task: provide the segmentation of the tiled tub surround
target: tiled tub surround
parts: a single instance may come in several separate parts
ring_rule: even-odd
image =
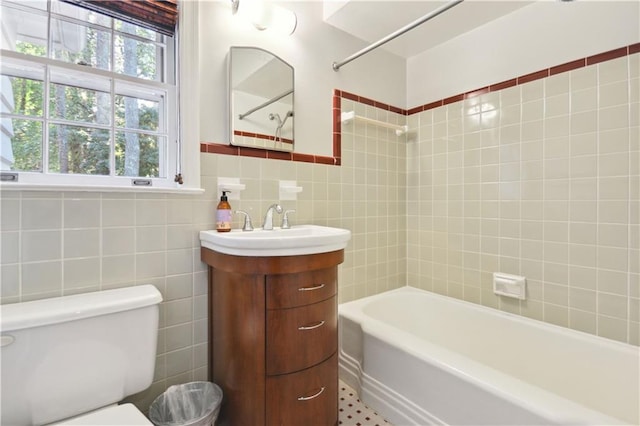
[[[335,91],[340,103],[334,103],[334,147],[353,137],[350,125],[339,125],[340,112],[355,110],[357,114],[394,124],[408,124],[407,145],[407,283],[416,287],[636,345],[640,344],[640,126],[640,43],[554,67],[449,98],[404,110],[347,92]],[[498,297],[492,293],[492,274],[496,271],[526,275],[529,285],[526,302]]]
[[[408,116],[408,125],[416,132],[408,144],[408,284],[454,297],[636,345],[640,344],[640,208],[640,106],[640,54],[636,53],[424,111]],[[497,297],[492,292],[492,275],[494,270],[527,276],[527,301]]]

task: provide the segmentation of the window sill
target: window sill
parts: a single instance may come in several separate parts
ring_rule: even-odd
[[[142,187],[109,185],[85,185],[63,184],[22,183],[0,183],[0,191],[57,191],[80,192],[100,192],[153,193],[196,195],[202,194],[206,191],[202,188],[184,187]]]

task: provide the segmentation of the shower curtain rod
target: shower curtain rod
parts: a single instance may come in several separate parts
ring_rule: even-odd
[[[448,3],[420,18],[394,32],[374,43],[352,55],[340,62],[333,62],[332,66],[333,70],[337,72],[342,66],[379,47],[384,44],[409,31],[429,20],[433,18],[464,1],[465,0],[453,0]]]
[[[243,114],[239,114],[239,119],[241,120],[248,116],[254,112],[259,110],[277,101],[294,92],[294,89],[291,89],[280,94],[261,104],[249,110]]]

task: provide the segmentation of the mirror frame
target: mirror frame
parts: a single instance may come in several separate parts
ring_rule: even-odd
[[[277,151],[293,152],[294,148],[295,134],[295,70],[293,66],[280,57],[265,49],[253,46],[231,46],[228,55],[228,75],[227,82],[228,86],[229,140],[231,145]],[[234,50],[256,50],[268,54],[291,70],[291,89],[273,97],[265,102],[256,106],[241,114],[236,109],[234,101],[233,72],[234,68],[233,59]],[[291,109],[285,113],[285,117],[278,117],[278,119],[282,118],[285,124],[289,119],[291,124],[290,139],[280,137],[278,142],[278,136],[274,133],[261,133],[254,131],[247,131],[235,127],[236,121],[239,115],[247,116],[272,104],[290,95],[291,97]],[[236,62],[235,67],[239,66]]]

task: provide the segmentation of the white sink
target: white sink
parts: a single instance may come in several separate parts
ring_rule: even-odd
[[[200,232],[201,246],[225,254],[240,256],[285,256],[314,254],[335,251],[345,248],[351,236],[351,231],[345,229],[312,225],[297,225],[287,229],[275,228],[271,230],[256,229],[252,231],[244,231],[237,229],[224,233],[213,230]]]

